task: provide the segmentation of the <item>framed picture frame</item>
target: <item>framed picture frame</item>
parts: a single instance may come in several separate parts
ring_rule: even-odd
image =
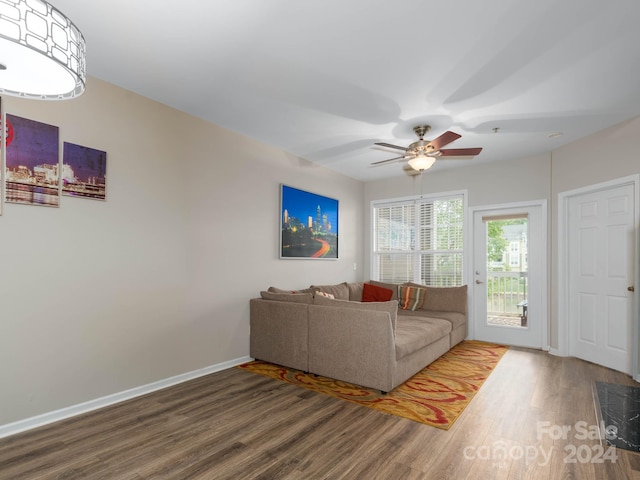
[[[339,200],[281,184],[280,200],[280,259],[338,259],[339,233],[338,229],[339,211]]]
[[[59,127],[6,113],[5,118],[5,166],[4,170],[5,188],[5,202],[10,203],[51,207],[60,207],[59,143]]]
[[[106,200],[106,182],[107,152],[79,145],[64,141],[63,146],[62,177],[62,195],[67,196],[100,200]]]

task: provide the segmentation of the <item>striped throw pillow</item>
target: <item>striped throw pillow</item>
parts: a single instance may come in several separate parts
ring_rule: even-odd
[[[421,308],[425,300],[427,289],[408,286],[399,286],[399,295],[398,302],[401,309],[414,311]]]

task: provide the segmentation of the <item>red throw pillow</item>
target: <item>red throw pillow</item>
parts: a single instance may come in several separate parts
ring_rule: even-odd
[[[393,294],[393,290],[386,288],[367,283],[364,283],[363,288],[362,302],[382,302],[391,300]]]

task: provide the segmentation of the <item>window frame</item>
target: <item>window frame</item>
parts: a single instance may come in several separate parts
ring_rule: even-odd
[[[375,213],[377,208],[386,207],[408,205],[414,205],[415,209],[416,223],[416,227],[418,225],[417,218],[419,215],[419,205],[423,203],[427,203],[458,198],[462,200],[462,245],[461,257],[462,261],[461,270],[461,281],[460,285],[466,285],[468,276],[467,269],[468,268],[471,249],[467,241],[469,237],[468,232],[469,225],[468,218],[468,208],[467,199],[468,195],[466,190],[458,190],[456,191],[442,192],[387,199],[379,199],[370,201],[370,263],[369,261],[370,276],[372,280],[379,280],[380,276],[380,272],[377,264],[379,252],[376,251],[377,245],[377,219]],[[413,269],[413,278],[407,281],[420,283],[420,263],[423,254],[421,250],[416,249],[414,237],[414,244],[411,250]]]

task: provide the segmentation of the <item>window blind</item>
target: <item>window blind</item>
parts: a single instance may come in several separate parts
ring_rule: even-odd
[[[373,204],[373,254],[372,277],[382,282],[401,283],[409,281],[432,286],[460,286],[463,281],[464,200],[462,195],[440,198],[422,198],[390,203],[381,202]]]

